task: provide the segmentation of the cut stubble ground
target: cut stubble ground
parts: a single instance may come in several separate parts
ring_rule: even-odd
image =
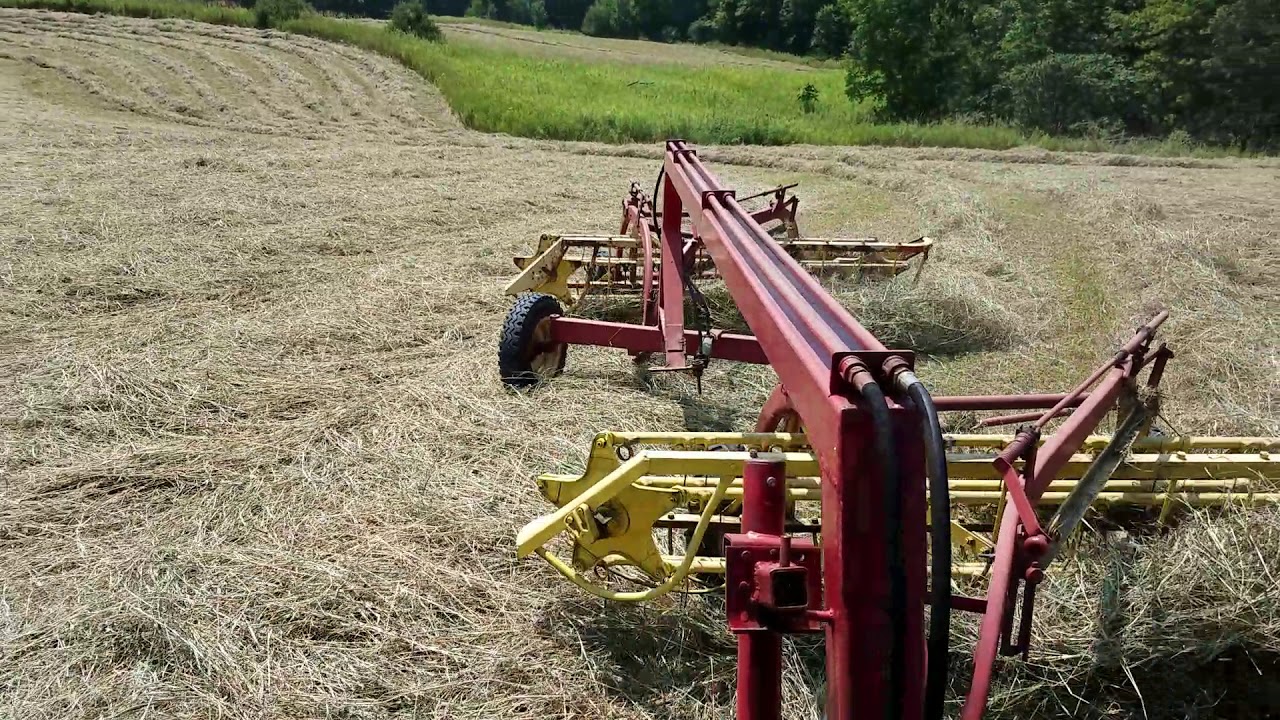
[[[529,478],[536,472],[576,468],[597,430],[747,429],[774,379],[764,368],[712,364],[699,397],[688,380],[639,372],[624,354],[573,347],[566,376],[528,395],[507,394],[496,379],[495,343],[512,259],[545,231],[611,232],[628,181],[652,182],[660,148],[532,141],[463,131],[433,88],[391,60],[305,38],[197,24],[0,10],[0,367],[0,718],[126,717],[723,718],[733,705],[733,647],[715,598],[682,598],[641,608],[606,606],[579,593],[536,562],[516,562],[511,544],[516,528],[546,508]],[[833,288],[882,338],[929,354],[920,374],[940,393],[1052,390],[1068,387],[1157,306],[1174,312],[1164,337],[1178,352],[1166,379],[1168,429],[1189,433],[1279,434],[1275,162],[897,149],[704,147],[702,158],[743,193],[800,180],[802,229],[813,235],[935,236],[939,245],[920,280]],[[1192,520],[1170,536],[1139,542],[1096,541],[1060,570],[1046,595],[1031,663],[1009,663],[996,698],[997,716],[1102,717],[1148,710],[1151,717],[1226,716],[1272,706],[1231,684],[1243,678],[1272,693],[1279,633],[1280,518],[1267,512]],[[818,648],[799,642],[787,672],[787,717],[812,718],[821,675]],[[715,309],[727,325],[737,321],[723,296]]]

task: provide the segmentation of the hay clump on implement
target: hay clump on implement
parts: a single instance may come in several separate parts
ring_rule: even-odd
[[[1078,529],[1096,514],[1121,527],[1142,520],[1162,526],[1185,508],[1277,504],[1280,438],[1164,436],[1152,428],[1160,412],[1159,386],[1174,352],[1154,339],[1169,312],[1157,312],[1068,393],[933,397],[916,373],[913,350],[887,348],[826,292],[812,273],[897,275],[918,258],[917,274],[934,241],[804,240],[796,231],[796,200],[779,187],[767,209],[749,212],[682,141],[669,141],[653,199],[632,184],[618,236],[543,236],[535,253],[515,259],[522,272],[507,288],[517,299],[499,337],[499,372],[511,388],[529,387],[563,372],[571,344],[623,348],[644,365],[661,356],[651,371],[686,372],[698,382],[713,359],[770,365],[780,378],[752,433],[600,433],[594,440],[584,473],[540,475],[539,489],[558,509],[524,526],[516,539],[519,556],[539,555],[567,580],[597,597],[626,603],[653,600],[698,581],[700,592],[723,590],[728,626],[738,637],[737,718],[771,720],[782,713],[783,635],[820,634],[825,638],[826,718],[942,718],[952,686],[951,615],[959,612],[980,615],[960,717],[975,720],[987,709],[999,655],[1030,656],[1037,594]],[[564,314],[595,289],[637,297],[639,323],[593,320]],[[711,314],[698,282],[723,282],[752,335],[727,333],[710,326]],[[940,412],[1006,412],[980,420],[979,427],[1018,426],[1013,434],[943,434]],[[567,561],[551,545],[563,535],[570,541]],[[1114,412],[1114,434],[1092,434]],[[619,581],[643,586],[636,591],[611,587]]]

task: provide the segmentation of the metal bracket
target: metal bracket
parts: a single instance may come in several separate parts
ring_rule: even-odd
[[[732,190],[712,190],[710,191],[705,191],[701,193],[701,209],[705,210],[709,209],[709,200],[713,198],[719,201],[722,206],[726,204],[725,199],[736,199],[736,193]]]
[[[790,548],[786,566],[780,564],[783,542],[782,537],[752,533],[725,535],[724,541],[726,564],[726,613],[730,630],[736,633],[767,631],[786,633],[813,633],[822,631],[821,612],[822,594],[821,551],[810,539],[787,538]]]

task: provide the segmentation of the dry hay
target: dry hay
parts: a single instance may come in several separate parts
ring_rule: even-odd
[[[77,86],[75,92],[88,95],[103,105],[144,117],[202,127],[320,139],[341,135],[375,135],[385,140],[421,141],[433,131],[458,127],[439,95],[391,60],[331,43],[269,31],[257,32],[184,21],[169,21],[141,24],[122,18],[104,17],[90,23],[49,13],[19,15],[12,11],[0,18],[0,58],[31,64]]]
[[[394,64],[355,51],[269,33],[159,22],[0,11],[0,223],[0,717],[721,718],[732,704],[733,652],[715,599],[682,598],[642,608],[602,606],[510,550],[515,529],[545,508],[528,477],[539,471],[573,468],[597,429],[748,428],[772,381],[764,369],[713,363],[700,398],[687,380],[639,373],[623,354],[574,348],[566,377],[528,396],[504,393],[494,373],[494,335],[509,302],[499,294],[515,255],[544,231],[609,231],[628,179],[652,180],[654,149],[532,142],[460,131],[431,89]],[[1264,163],[1226,163],[1223,169],[1003,162],[989,154],[940,158],[927,151],[772,149],[707,149],[727,180],[746,191],[800,179],[806,230],[816,234],[935,235],[941,242],[920,283],[836,288],[876,328],[936,353],[921,373],[943,392],[1055,389],[1079,375],[1159,299],[1172,305],[1169,417],[1181,432],[1277,433],[1275,169]],[[1222,715],[1270,707],[1231,682],[1275,680],[1278,522],[1274,512],[1193,520],[1168,537],[1111,540],[1063,565],[1043,603],[1031,664],[1009,663],[996,702],[1004,716]],[[818,647],[806,640],[789,662],[788,717],[808,718],[821,673]]]

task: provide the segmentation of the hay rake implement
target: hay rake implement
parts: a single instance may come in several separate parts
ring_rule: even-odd
[[[796,201],[785,186],[769,192],[769,207],[750,212],[681,141],[669,141],[654,200],[632,185],[618,236],[543,236],[536,253],[516,260],[521,273],[507,290],[519,296],[501,331],[499,361],[503,380],[513,387],[530,386],[562,371],[568,344],[623,348],[638,358],[661,353],[665,369],[698,377],[712,358],[769,364],[780,380],[751,433],[601,433],[594,440],[584,473],[538,477],[540,491],[557,509],[525,526],[516,537],[519,557],[538,554],[575,585],[609,600],[640,601],[656,598],[700,576],[714,578],[708,589],[723,587],[728,625],[738,638],[738,720],[771,720],[781,717],[782,634],[825,634],[828,718],[942,718],[947,680],[951,611],[982,614],[973,675],[960,717],[973,720],[984,712],[997,655],[1027,653],[1036,590],[1057,553],[1088,513],[1116,507],[1163,524],[1182,507],[1278,502],[1280,439],[1160,437],[1150,430],[1159,405],[1156,387],[1173,352],[1152,342],[1167,313],[1152,317],[1070,393],[1045,395],[932,397],[916,374],[911,350],[886,348],[823,289],[812,273],[896,275],[926,257],[933,241],[802,240],[795,226]],[[711,329],[704,310],[691,329],[684,316],[686,296],[696,310],[703,306],[695,280],[715,277],[722,281],[753,334],[740,336]],[[601,288],[639,297],[639,323],[606,322],[570,316],[564,307]],[[950,411],[1020,411],[985,421],[987,425],[1023,423],[1012,435],[943,435],[938,413]],[[985,598],[954,593],[954,576],[984,577]],[[624,592],[606,583],[624,566],[647,588]],[[1118,418],[1114,435],[1091,435],[1113,410]],[[559,537],[569,540],[567,561],[547,546]]]

